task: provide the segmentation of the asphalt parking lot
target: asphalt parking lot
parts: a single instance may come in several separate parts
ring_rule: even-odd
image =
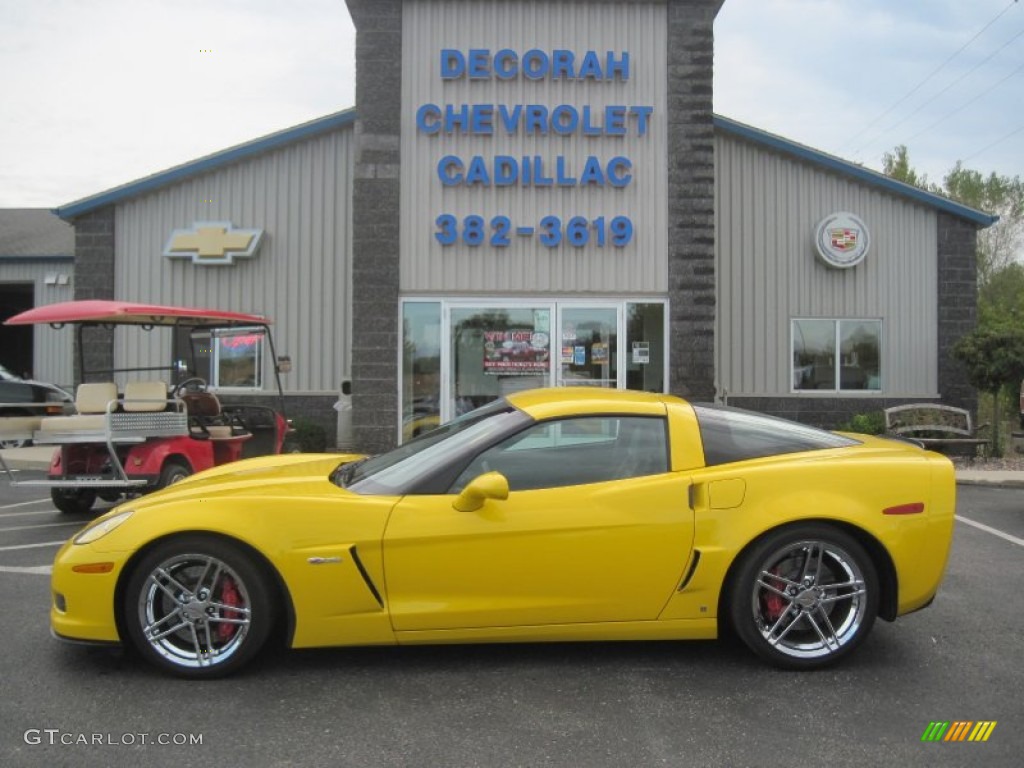
[[[5,643],[0,659],[0,764],[7,766],[219,765],[500,766],[965,766],[1018,766],[1024,749],[1024,670],[1021,635],[1024,623],[1024,490],[961,487],[956,537],[945,583],[933,607],[890,624],[879,621],[865,646],[842,666],[819,673],[786,673],[766,667],[732,642],[632,643],[272,651],[241,676],[208,683],[189,683],[162,676],[127,653],[61,644],[48,636],[48,569],[57,545],[87,520],[56,513],[44,491],[0,486],[0,591]],[[933,721],[996,721],[987,742],[922,742],[922,735]]]

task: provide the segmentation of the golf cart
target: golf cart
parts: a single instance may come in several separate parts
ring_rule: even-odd
[[[89,300],[43,305],[8,318],[7,325],[47,324],[55,328],[74,326],[77,331],[78,368],[82,382],[76,390],[74,415],[43,416],[30,435],[35,445],[51,445],[55,448],[46,480],[16,480],[0,455],[0,467],[16,485],[49,487],[54,505],[65,514],[89,511],[97,497],[110,502],[159,489],[197,472],[246,457],[281,453],[289,425],[284,413],[280,373],[289,369],[290,361],[276,357],[268,320],[258,315],[117,301]],[[134,339],[138,356],[144,360],[150,350],[171,350],[167,364],[126,368],[88,368],[86,350],[99,341],[107,344],[114,328],[120,349],[131,343],[130,334],[153,334],[167,338]],[[256,403],[245,395],[261,395],[264,372],[264,341],[270,353],[276,393],[276,408]]]

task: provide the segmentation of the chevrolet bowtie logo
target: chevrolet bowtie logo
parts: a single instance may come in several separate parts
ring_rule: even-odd
[[[173,258],[191,258],[194,264],[209,265],[232,265],[235,257],[252,257],[260,244],[263,230],[257,229],[235,229],[231,222],[195,222],[191,229],[179,229],[173,231],[163,252],[165,256]]]

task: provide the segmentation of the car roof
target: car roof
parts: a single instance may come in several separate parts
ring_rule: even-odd
[[[527,390],[509,395],[505,399],[515,407],[521,409],[535,419],[546,419],[574,413],[634,413],[640,415],[664,415],[668,403],[683,404],[684,400],[675,396],[631,390],[622,390],[582,386],[577,387],[557,387]]]

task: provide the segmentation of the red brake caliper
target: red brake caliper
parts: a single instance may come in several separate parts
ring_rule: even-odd
[[[786,603],[781,596],[771,591],[765,590],[762,594],[762,600],[765,616],[768,620],[774,622],[783,614],[787,607]],[[772,575],[778,575],[780,571],[779,567],[776,567],[771,570]]]
[[[234,607],[238,607],[242,605],[241,597],[232,578],[225,576],[223,580],[221,589],[220,602],[227,606]],[[217,628],[216,632],[218,639],[222,642],[226,642],[231,639],[237,630],[237,625],[226,623],[221,623]],[[232,618],[241,617],[241,613],[229,610],[223,612],[223,618]]]

